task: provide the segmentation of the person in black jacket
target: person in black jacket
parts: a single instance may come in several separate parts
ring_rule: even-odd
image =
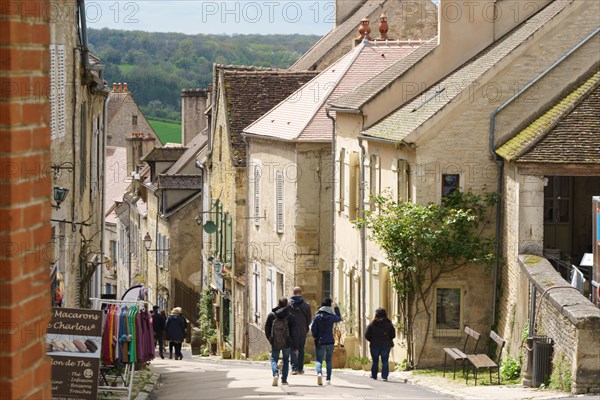
[[[371,375],[371,379],[377,380],[379,361],[381,357],[382,369],[381,374],[383,381],[387,381],[389,373],[389,356],[391,349],[394,345],[393,340],[395,337],[395,328],[387,316],[385,309],[379,307],[375,312],[375,318],[368,326],[366,330],[365,337],[370,343],[370,351],[372,360]]]
[[[281,350],[283,363],[282,370],[282,384],[288,384],[287,380],[289,369],[289,365],[290,351],[298,352],[298,347],[295,334],[296,330],[295,318],[290,314],[288,306],[288,301],[286,297],[279,299],[278,306],[273,309],[268,315],[265,326],[265,333],[267,338],[271,344],[271,353],[270,357],[273,376],[273,386],[278,386],[279,373],[278,366],[279,355]],[[274,344],[275,340],[272,336],[273,324],[275,320],[283,320],[287,321],[288,331],[287,337],[284,342],[283,346],[280,348]]]
[[[341,321],[341,316],[339,308],[335,302],[330,298],[325,298],[321,306],[315,315],[311,327],[311,333],[315,341],[316,359],[317,385],[322,385],[322,364],[324,359],[326,363],[326,384],[331,385],[332,367],[332,357],[335,341],[333,333],[333,325]]]
[[[159,348],[159,354],[162,360],[164,358],[164,346],[163,339],[165,331],[165,319],[163,315],[159,312],[159,306],[153,306],[152,320],[153,332],[154,330],[155,344],[157,341]]]
[[[289,312],[294,315],[297,330],[296,335],[298,346],[298,353],[294,352],[291,352],[292,375],[300,374],[304,374],[304,362],[305,344],[307,335],[312,318],[311,307],[302,297],[302,289],[299,287],[295,287],[290,301]]]
[[[172,359],[173,348],[175,352],[175,359],[180,361],[183,357],[181,350],[185,336],[187,324],[185,318],[181,315],[182,311],[181,307],[174,307],[165,324],[166,338],[169,342],[169,358]]]

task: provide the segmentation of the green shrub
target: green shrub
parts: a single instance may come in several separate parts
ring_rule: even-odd
[[[521,365],[520,361],[517,357],[507,356],[501,365],[500,370],[501,375],[504,380],[515,380],[521,377]]]
[[[268,352],[264,352],[266,353],[263,353],[257,357],[257,361],[268,361],[270,358],[270,356]]]

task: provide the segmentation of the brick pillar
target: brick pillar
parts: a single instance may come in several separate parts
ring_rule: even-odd
[[[45,334],[50,315],[49,257],[44,256],[51,236],[50,220],[50,179],[44,176],[46,167],[50,162],[50,134],[49,125],[50,113],[47,95],[49,80],[49,2],[45,0],[0,2],[0,271],[0,398],[17,399],[51,399],[49,359],[45,355]]]

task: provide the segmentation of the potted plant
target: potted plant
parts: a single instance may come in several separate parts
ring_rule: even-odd
[[[353,370],[361,370],[362,368],[361,358],[359,357],[350,356],[347,360],[347,366]]]

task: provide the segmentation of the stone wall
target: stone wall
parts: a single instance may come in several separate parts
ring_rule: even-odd
[[[545,258],[533,255],[519,255],[519,264],[521,269],[535,286],[536,290],[536,312],[534,318],[537,335],[544,335],[550,337],[554,342],[553,365],[556,365],[557,358],[563,355],[571,362],[572,388],[572,393],[600,393],[600,354],[597,347],[600,342],[600,310],[562,279],[552,266]]]

